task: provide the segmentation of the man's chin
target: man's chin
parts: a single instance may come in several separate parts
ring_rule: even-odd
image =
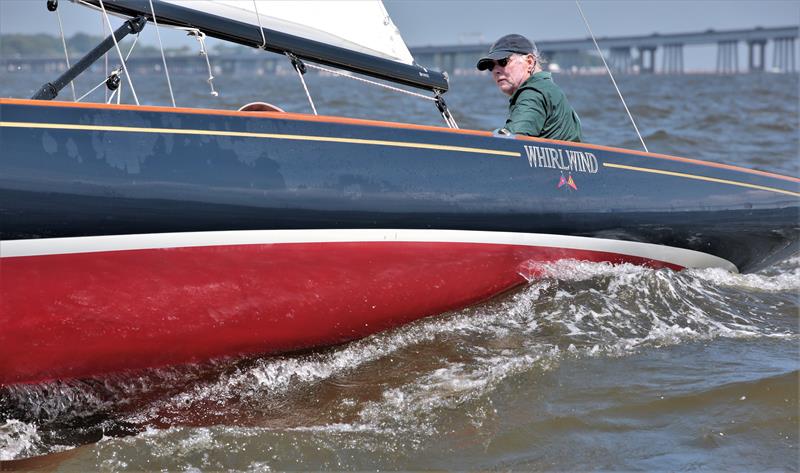
[[[513,94],[514,90],[514,87],[510,84],[506,82],[504,82],[497,85],[503,94],[509,95]]]

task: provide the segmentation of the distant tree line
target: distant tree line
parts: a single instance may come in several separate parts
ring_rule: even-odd
[[[60,37],[46,34],[1,34],[0,39],[0,57],[7,58],[60,58],[64,55],[62,43]],[[98,36],[94,36],[83,33],[77,33],[66,39],[67,47],[71,58],[78,58],[89,51],[101,42],[105,38]],[[159,48],[138,44],[133,54],[147,56],[160,54]],[[185,45],[179,48],[165,48],[165,54],[170,55],[178,55],[191,54],[193,50],[189,46]],[[127,51],[127,45],[122,51]]]

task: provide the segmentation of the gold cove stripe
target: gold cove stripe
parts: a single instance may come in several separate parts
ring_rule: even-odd
[[[631,166],[604,162],[602,166],[606,167],[658,174],[667,175],[705,181],[732,185],[774,192],[788,195],[796,197],[800,197],[800,193],[785,190],[771,187],[762,186],[741,182],[715,178],[683,173],[662,170],[656,169]]]
[[[224,136],[233,137],[256,138],[343,143],[371,145],[437,150],[516,157],[520,157],[522,153],[488,149],[408,142],[335,137],[261,133],[212,130],[153,128],[114,126],[88,125],[44,123],[10,122],[0,122],[0,127],[19,128],[52,129],[91,131],[123,132],[136,133],[163,133],[184,135]]]

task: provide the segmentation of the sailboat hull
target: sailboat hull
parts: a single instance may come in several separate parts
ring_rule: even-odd
[[[675,266],[638,257],[587,250],[500,244],[396,241],[347,241],[335,242],[249,244],[90,252],[13,258],[3,261],[3,308],[15,321],[4,328],[0,354],[0,382],[13,383],[68,377],[83,377],[105,372],[198,361],[231,354],[276,353],[337,344],[432,315],[478,302],[522,283],[538,271],[530,262],[556,261],[565,258],[647,264],[654,267]]]
[[[231,112],[0,100],[2,151],[0,162],[0,322],[0,384],[36,382],[255,353],[277,353],[337,344],[492,297],[537,275],[542,263],[568,259],[634,264],[671,269],[714,267],[750,272],[797,251],[800,197],[797,178],[693,160],[587,145],[532,139],[501,139],[482,132],[458,132],[438,128],[277,113]]]

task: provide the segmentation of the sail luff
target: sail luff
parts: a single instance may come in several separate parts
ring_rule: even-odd
[[[446,76],[440,72],[430,70],[415,64],[408,64],[395,60],[379,57],[267,28],[262,28],[267,40],[266,50],[280,54],[290,52],[299,58],[401,84],[433,91],[445,92],[448,88],[448,82]],[[198,29],[211,37],[252,47],[260,48],[262,44],[262,36],[258,26],[228,18],[222,17],[164,0],[153,0],[159,23]],[[147,0],[104,0],[106,9],[124,16],[144,15],[152,21]],[[81,0],[86,3],[97,5],[99,0]]]

